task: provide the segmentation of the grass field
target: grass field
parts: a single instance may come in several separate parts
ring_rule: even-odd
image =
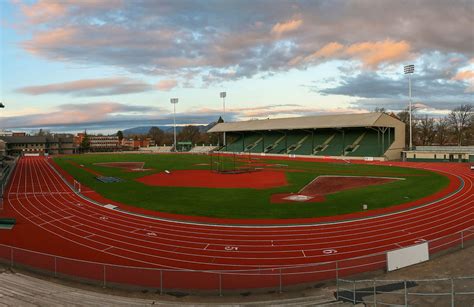
[[[367,204],[372,209],[392,206],[421,198],[437,192],[448,185],[449,179],[436,173],[422,170],[388,166],[362,165],[342,163],[326,163],[272,160],[270,163],[288,164],[288,168],[302,170],[304,172],[286,172],[287,186],[264,190],[169,187],[148,186],[134,180],[143,176],[166,170],[209,169],[209,166],[198,166],[194,164],[210,162],[209,156],[200,155],[179,155],[102,154],[98,155],[82,155],[55,157],[55,162],[77,180],[93,189],[105,197],[125,204],[163,212],[199,216],[234,218],[296,218],[315,217],[344,214],[360,211],[362,204]],[[343,175],[397,177],[406,179],[381,185],[348,190],[328,195],[323,203],[288,203],[278,204],[269,202],[272,194],[297,192],[319,175]],[[120,169],[94,165],[101,162],[145,162],[145,167],[153,170],[142,172],[127,172]],[[78,164],[107,176],[120,177],[123,182],[105,184],[96,180],[94,175],[77,165]]]

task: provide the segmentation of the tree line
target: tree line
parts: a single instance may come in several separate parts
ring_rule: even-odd
[[[474,104],[464,104],[453,109],[448,115],[440,117],[434,117],[426,115],[418,114],[418,110],[416,107],[412,108],[412,124],[413,146],[430,146],[434,145],[443,146],[465,146],[474,145]],[[376,108],[374,112],[382,112],[396,117],[406,124],[406,145],[408,148],[409,142],[409,110],[406,109],[396,114],[390,113],[383,108]]]

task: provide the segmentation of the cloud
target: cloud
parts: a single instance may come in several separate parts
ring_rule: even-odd
[[[144,119],[152,116],[156,116],[161,113],[166,112],[164,109],[156,107],[136,105],[131,105],[113,102],[98,102],[94,103],[88,103],[66,104],[60,105],[45,113],[37,113],[15,116],[3,117],[1,123],[3,127],[13,128],[20,127],[31,127],[54,126],[60,125],[64,126],[73,125],[81,125],[89,123],[104,122],[129,119],[132,118],[138,119],[140,118]]]
[[[461,71],[456,74],[452,79],[455,80],[469,80],[474,79],[474,71],[466,70],[468,71]]]
[[[144,92],[152,90],[152,86],[141,81],[134,80],[127,78],[107,78],[103,79],[87,79],[67,82],[36,86],[21,87],[15,91],[25,94],[35,95],[52,94],[66,94],[79,97],[90,96],[105,96],[125,94]]]
[[[280,23],[275,24],[272,28],[271,33],[276,35],[278,36],[288,32],[292,32],[298,29],[302,25],[303,21],[300,19],[294,19],[286,22]]]
[[[177,86],[178,84],[177,80],[162,80],[158,82],[156,86],[159,90],[164,91],[169,91]]]
[[[375,70],[382,64],[391,64],[401,62],[413,57],[410,51],[410,44],[405,41],[384,40],[379,42],[362,42],[345,46],[337,42],[332,42],[324,46],[320,49],[308,56],[304,58],[304,62],[320,61],[335,59],[346,59],[357,60],[363,63],[364,67],[368,69]],[[294,61],[293,64],[299,64],[298,61]]]
[[[183,75],[191,75],[199,81],[210,82],[219,82],[265,75],[295,68],[303,69],[330,60],[361,61],[366,69],[375,69],[384,64],[396,63],[427,52],[458,53],[469,58],[474,57],[472,22],[474,8],[469,1],[397,1],[381,0],[375,5],[370,1],[293,1],[290,6],[286,1],[277,1],[268,6],[268,1],[111,1],[44,1],[18,5],[26,21],[24,26],[32,36],[21,42],[21,46],[30,53],[47,59],[92,65],[102,65],[122,68],[130,72],[178,78]]]
[[[469,64],[468,58],[458,55],[458,61],[448,61],[454,55],[442,55],[437,52],[423,57],[415,64],[415,73],[412,77],[412,93],[415,103],[423,103],[425,109],[438,109],[443,110],[453,108],[461,104],[469,103],[472,99],[465,89],[465,80],[470,74],[463,71],[456,73],[459,68]],[[408,80],[402,73],[396,74],[383,74],[371,71],[366,71],[355,75],[343,76],[338,84],[322,89],[313,87],[312,90],[325,95],[341,95],[358,98],[352,105],[356,108],[366,107],[371,110],[378,106],[393,110],[402,110],[408,100]]]

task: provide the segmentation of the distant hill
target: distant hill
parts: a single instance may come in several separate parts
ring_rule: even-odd
[[[147,134],[152,126],[138,126],[140,127],[136,127],[123,130],[123,132],[124,136],[135,135],[143,135]],[[166,132],[172,133],[173,131],[173,126],[155,126]],[[211,128],[215,125],[215,123],[211,123],[211,124],[204,126],[197,126],[199,127],[201,132],[205,132]],[[178,126],[177,125],[176,130],[178,134],[184,126]]]

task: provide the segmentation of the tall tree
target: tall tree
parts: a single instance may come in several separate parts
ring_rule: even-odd
[[[90,140],[88,134],[85,132],[82,140],[80,146],[81,151],[89,151],[90,149]]]
[[[179,141],[189,141],[195,144],[199,141],[201,132],[198,126],[188,125],[190,126],[185,126],[180,132],[177,137]]]
[[[432,145],[435,139],[436,134],[435,127],[435,120],[432,118],[428,117],[428,115],[426,115],[420,119],[419,122],[418,136],[420,141],[421,145]]]
[[[154,127],[151,127],[148,133],[148,137],[149,137],[154,140],[156,145],[161,145],[165,144],[166,140],[165,133],[164,131],[157,127],[153,126]]]
[[[440,119],[439,119],[436,124],[436,137],[435,139],[438,144],[442,146],[449,142],[449,132],[450,134],[449,127],[449,123],[448,118],[444,117]]]
[[[452,110],[450,114],[448,115],[448,119],[454,131],[456,139],[458,146],[461,146],[465,139],[465,135],[468,128],[472,125],[474,110],[474,106],[471,104],[466,104],[458,107]]]
[[[124,131],[119,130],[116,134],[120,142],[121,142],[124,137],[123,132]]]

